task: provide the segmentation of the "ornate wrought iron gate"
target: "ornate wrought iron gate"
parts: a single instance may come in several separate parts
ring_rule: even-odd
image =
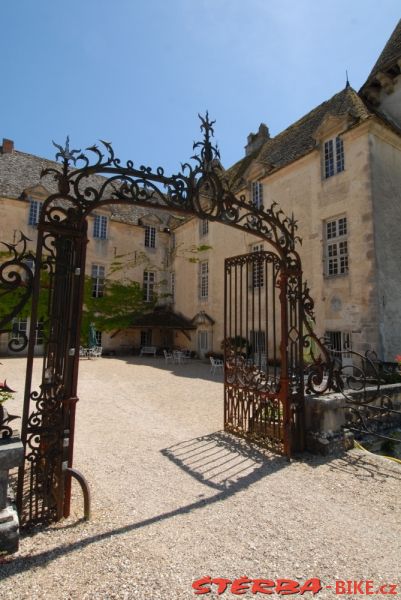
[[[303,342],[301,300],[301,273],[294,264],[289,270],[287,262],[274,252],[260,251],[227,259],[225,263],[225,363],[224,418],[225,429],[248,438],[290,458],[293,450],[303,450]]]
[[[103,142],[103,153],[96,145],[88,149],[96,159],[92,163],[87,155],[69,149],[68,142],[55,156],[62,161],[61,168],[48,168],[41,176],[53,176],[58,186],[58,192],[48,197],[42,208],[39,225],[33,284],[32,308],[22,430],[22,437],[26,450],[26,461],[19,474],[18,503],[21,520],[25,523],[53,521],[69,514],[71,476],[75,476],[81,484],[87,499],[88,491],[84,478],[72,468],[75,414],[79,361],[80,325],[84,284],[87,217],[94,209],[111,204],[130,204],[192,215],[231,226],[264,240],[272,251],[231,259],[227,264],[226,324],[225,427],[238,434],[252,437],[289,457],[294,449],[303,447],[303,372],[302,355],[304,314],[311,314],[313,306],[306,289],[301,287],[301,261],[297,251],[296,220],[285,216],[274,202],[270,208],[257,208],[243,196],[238,198],[231,188],[220,162],[219,152],[212,143],[213,125],[207,116],[200,121],[204,140],[195,144],[194,165],[184,164],[181,173],[167,177],[161,167],[155,170],[145,166],[135,167],[131,160],[124,164],[115,156],[110,144]],[[40,390],[31,389],[35,334],[40,292],[47,289],[48,304],[45,326],[45,352]],[[28,301],[33,276],[24,263],[23,252],[12,260],[12,276],[6,278],[4,265],[0,265],[0,285],[7,294],[23,282],[18,270],[26,273],[23,300]],[[17,315],[14,310],[0,319],[0,332]],[[245,351],[236,341],[243,336],[249,345]]]

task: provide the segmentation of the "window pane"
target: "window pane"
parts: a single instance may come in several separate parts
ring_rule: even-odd
[[[345,217],[344,218],[340,218],[338,221],[338,234],[339,236],[346,235],[347,233],[347,221]]]
[[[104,293],[105,266],[93,264],[91,269],[92,281],[92,297],[97,298],[103,297]]]
[[[324,149],[325,172],[325,177],[327,178],[333,175],[334,175],[334,159],[333,144],[333,140],[328,140],[330,141],[325,142]]]
[[[331,239],[336,237],[337,233],[337,221],[327,222],[327,239]]]
[[[145,226],[145,247],[154,248],[155,248],[156,228],[154,227],[149,226]]]
[[[259,182],[252,182],[252,204],[258,209],[262,208],[263,202],[263,184]]]
[[[42,202],[37,201],[33,200],[31,200],[30,199],[28,224],[33,226],[37,225],[39,220],[40,212],[42,206]]]
[[[200,295],[200,299],[204,299],[208,298],[208,263],[206,260],[205,262],[201,262],[199,268],[199,275],[200,281],[199,280]]]
[[[207,219],[202,219],[200,222],[200,235],[203,236],[207,235],[209,230],[209,223]]]
[[[146,271],[144,272],[143,285],[143,296],[145,301],[148,302],[152,302],[154,298],[155,273]]]
[[[326,275],[328,276],[348,273],[348,244],[345,238],[347,234],[347,217],[342,217],[326,223],[325,257],[326,261]]]
[[[106,239],[107,237],[107,217],[103,215],[95,215],[94,224],[93,237],[95,238],[102,239]]]
[[[336,141],[336,172],[340,172],[344,170],[344,151],[343,140],[337,136]]]

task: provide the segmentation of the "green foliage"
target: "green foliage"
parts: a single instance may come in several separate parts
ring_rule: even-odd
[[[201,261],[203,257],[199,257],[198,255],[211,249],[212,249],[212,246],[204,244],[198,246],[192,245],[186,249],[182,244],[176,247],[173,251],[175,255],[185,259],[191,263],[197,263]]]
[[[93,323],[96,329],[100,331],[114,331],[127,328],[132,324],[132,320],[137,316],[152,309],[156,302],[157,298],[156,293],[152,302],[145,302],[141,285],[137,282],[125,280],[114,280],[106,279],[104,287],[104,296],[97,298],[92,297],[92,278],[85,276],[84,305],[81,332],[82,330],[82,343],[87,344],[86,336],[88,336],[90,323]]]
[[[13,397],[13,395],[11,392],[5,391],[0,388],[0,404],[2,404]]]

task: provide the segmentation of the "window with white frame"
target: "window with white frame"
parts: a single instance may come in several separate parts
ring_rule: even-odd
[[[28,318],[15,318],[12,323],[12,333],[10,334],[10,338],[19,342],[25,342],[28,332]]]
[[[252,278],[251,287],[260,288],[264,286],[264,259],[259,260],[255,258],[252,264],[252,272],[251,274]],[[255,244],[251,246],[251,252],[258,252],[263,251],[263,244]]]
[[[145,247],[150,248],[155,248],[156,246],[156,228],[152,226],[145,226]]]
[[[29,211],[28,224],[32,226],[36,226],[38,224],[40,213],[42,206],[42,202],[36,200],[30,199],[29,204]]]
[[[9,338],[19,342],[24,342],[26,337],[28,337],[29,329],[29,318],[18,318],[13,320],[12,331]],[[37,323],[35,331],[35,345],[42,345],[44,342],[44,326],[43,321],[39,320]]]
[[[102,345],[102,332],[99,330],[95,330],[95,334],[96,342],[97,346],[101,347]]]
[[[325,276],[331,276],[342,275],[348,273],[348,240],[347,242],[348,231],[347,218],[343,216],[339,218],[326,221],[325,226]]]
[[[200,236],[202,236],[202,237],[207,235],[209,231],[209,221],[206,219],[201,219],[200,221],[199,228]]]
[[[342,138],[338,137],[326,141],[324,144],[324,172],[325,178],[329,178],[337,173],[344,171],[345,166],[344,159],[344,146]]]
[[[143,295],[145,302],[152,302],[154,298],[155,284],[155,273],[151,271],[144,271],[143,280]]]
[[[263,184],[259,182],[252,182],[251,186],[252,202],[255,208],[260,209],[263,205]]]
[[[209,290],[209,274],[208,261],[203,261],[199,263],[199,293],[200,299],[207,299]]]
[[[170,282],[171,296],[171,300],[173,304],[175,301],[175,272],[171,272],[170,277]]]
[[[94,220],[94,222],[93,237],[99,239],[107,239],[107,228],[108,220],[107,216],[103,215],[95,215]]]
[[[92,285],[92,298],[98,298],[103,297],[104,293],[105,277],[105,267],[101,265],[93,264],[91,269]]]

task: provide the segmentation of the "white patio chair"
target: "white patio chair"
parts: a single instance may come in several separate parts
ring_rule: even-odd
[[[88,352],[89,352],[88,348],[83,348],[85,347],[80,346],[79,353],[79,357],[82,358],[87,358],[89,357]]]
[[[88,358],[97,358],[101,357],[102,353],[102,348],[101,346],[97,346],[88,349]]]
[[[174,363],[178,364],[182,364],[184,362],[183,357],[183,355],[182,351],[176,350],[174,351],[173,352],[173,359]]]
[[[224,361],[223,360],[214,358],[210,356],[211,368],[211,373],[215,373],[218,369],[219,370],[223,371],[224,363]]]
[[[165,362],[166,364],[170,361],[172,364],[173,362],[173,354],[170,352],[165,351],[167,350],[163,350],[163,353],[165,358]]]

